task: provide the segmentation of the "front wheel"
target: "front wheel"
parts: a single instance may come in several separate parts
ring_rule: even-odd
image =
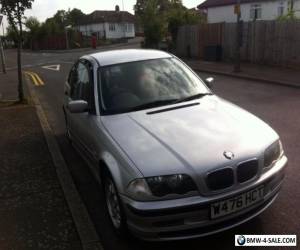
[[[125,216],[122,209],[122,205],[119,196],[118,192],[114,183],[110,175],[108,174],[107,174],[105,179],[104,188],[106,205],[110,219],[114,228],[118,234],[122,234],[126,232],[126,227]]]

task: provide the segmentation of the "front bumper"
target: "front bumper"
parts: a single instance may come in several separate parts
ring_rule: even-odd
[[[166,201],[140,202],[132,200],[126,196],[122,196],[124,206],[127,217],[127,225],[134,235],[145,240],[160,241],[193,238],[204,236],[220,232],[241,224],[253,218],[265,210],[276,198],[280,189],[284,176],[284,169],[287,164],[287,159],[284,155],[271,169],[262,175],[254,182],[240,189],[210,197],[202,197],[198,196]],[[230,198],[262,185],[264,185],[264,196],[263,200],[245,209],[226,216],[215,219],[210,219],[210,204],[217,201]]]

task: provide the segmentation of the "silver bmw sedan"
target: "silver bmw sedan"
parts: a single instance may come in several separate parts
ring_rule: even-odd
[[[190,238],[208,235],[228,229],[245,222],[261,213],[276,199],[284,177],[284,171],[287,161],[278,134],[269,126],[258,118],[239,107],[215,95],[211,89],[212,78],[203,80],[178,58],[168,53],[154,50],[117,50],[88,55],[79,59],[72,68],[65,86],[64,112],[66,120],[67,135],[74,146],[86,161],[96,179],[103,185],[107,211],[111,222],[116,231],[121,234],[128,230],[140,238],[147,240],[170,240]]]

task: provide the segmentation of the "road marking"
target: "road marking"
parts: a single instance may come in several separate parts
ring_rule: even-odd
[[[22,69],[30,68],[39,67],[37,66],[42,66],[48,63],[58,63],[58,62],[62,64],[72,64],[73,66],[74,62],[70,62],[58,60],[55,61],[50,61],[50,62],[48,61],[47,63],[43,62],[35,64],[22,65]],[[16,67],[9,67],[8,66],[7,71],[11,71],[19,69]],[[1,71],[0,74],[3,74]]]
[[[60,69],[60,64],[56,65],[52,65],[44,66],[42,68],[55,71],[59,71]]]
[[[40,85],[42,85],[43,87],[44,83],[41,78],[40,78],[38,74],[34,73],[35,76],[38,81],[39,81]]]
[[[28,76],[30,76],[35,86],[44,86],[44,82],[43,81],[39,76],[39,75],[33,72],[28,71],[24,71],[24,73]]]
[[[34,85],[39,86],[39,84],[37,80],[34,75],[30,72],[23,72],[27,75],[30,76]]]

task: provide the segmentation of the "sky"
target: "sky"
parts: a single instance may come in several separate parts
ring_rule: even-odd
[[[49,17],[53,16],[57,10],[62,9],[66,10],[69,8],[76,8],[81,9],[84,13],[88,14],[96,10],[115,10],[115,5],[119,5],[121,9],[123,9],[122,0],[97,0],[99,1],[93,0],[35,0],[33,4],[32,9],[25,12],[26,17],[33,16],[37,17],[40,21],[44,21]],[[124,5],[124,9],[132,13],[133,13],[133,7],[137,0],[123,0]],[[182,0],[184,5],[189,8],[195,7],[205,0]],[[6,20],[3,25],[5,26],[7,25]],[[1,30],[0,34],[2,34]]]

